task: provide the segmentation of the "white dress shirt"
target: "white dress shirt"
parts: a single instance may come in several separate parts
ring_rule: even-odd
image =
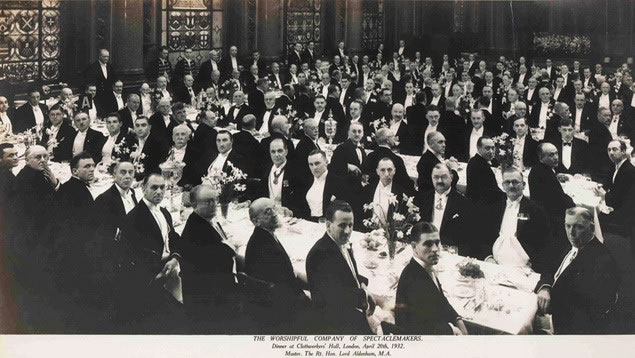
[[[347,263],[356,282],[357,283],[357,287],[360,288],[361,286],[358,280],[358,279],[350,254],[349,249],[351,249],[351,244],[349,243],[342,245],[338,244],[327,232],[327,234],[335,243],[338,247],[343,257]]]
[[[630,106],[635,108],[635,95],[633,95],[632,98]]]
[[[610,98],[608,94],[601,94],[598,103],[599,103],[599,107],[603,107],[609,109],[610,109]]]
[[[432,218],[432,222],[438,230],[440,234],[441,228],[443,218],[447,203],[449,193],[451,189],[449,189],[445,192],[440,194],[435,191],[434,197]]]
[[[612,118],[611,122],[608,129],[614,139],[618,137],[618,133],[619,115],[614,115]]]
[[[395,134],[397,133],[400,127],[402,121],[400,120],[398,121],[393,121],[390,126],[390,130]]]
[[[522,73],[523,74],[519,74],[518,80],[517,83],[524,83],[524,80],[526,73]]]
[[[113,92],[117,102],[117,110],[121,110],[124,106],[124,102],[121,94],[118,94]]]
[[[612,183],[616,182],[615,181],[615,178],[619,170],[622,165],[627,159],[623,159],[621,162],[616,165],[614,175],[613,173],[612,179]]]
[[[161,259],[164,260],[168,258],[170,254],[169,243],[169,236],[168,236],[170,229],[169,225],[165,217],[158,206],[148,201],[144,196],[143,200],[147,206],[160,229],[164,245],[163,244],[163,249]]]
[[[97,117],[97,113],[96,106],[94,102],[94,100],[90,100],[91,104],[91,108],[88,111],[89,117],[93,122]]]
[[[386,222],[386,221],[390,204],[390,197],[392,194],[392,182],[385,186],[380,181],[377,185],[374,195],[373,200],[373,204],[378,208],[374,211],[374,215],[378,217],[382,222]]]
[[[469,150],[469,157],[472,158],[477,152],[477,142],[479,138],[483,136],[483,131],[484,127],[482,127],[478,129],[474,128],[473,129],[470,135]]]
[[[548,114],[549,103],[542,103],[541,101],[539,116],[539,120],[538,127],[541,128],[546,128],[548,117],[547,112]]]
[[[575,119],[574,126],[576,130],[576,131],[580,131],[581,127],[581,117],[583,110],[584,109],[580,109],[576,108],[575,111]]]
[[[404,109],[406,109],[411,106],[413,105],[413,95],[407,95],[404,101]]]
[[[562,150],[562,163],[565,168],[569,169],[571,165],[572,141],[571,143],[570,141],[571,145],[566,145],[563,141]]]
[[[168,115],[163,115],[164,125],[165,123],[166,128],[169,127],[170,123],[170,116]]]
[[[314,118],[317,122],[318,120],[318,123],[322,121],[322,119],[321,119],[324,112],[325,111],[318,112],[317,110],[314,115]]]
[[[102,148],[102,157],[104,162],[110,162],[112,155],[113,150],[116,143],[116,140],[119,134],[120,133],[118,133],[113,136],[108,136],[106,141],[103,147]]]
[[[279,168],[274,165],[272,167],[268,178],[269,198],[275,201],[277,204],[281,204],[282,198],[282,192],[284,172],[286,169],[286,163]],[[274,180],[277,174],[278,177],[277,184]]]
[[[282,84],[280,79],[279,72],[278,74],[274,74],[276,85],[277,88],[282,89]]]
[[[73,156],[74,156],[83,151],[87,131],[82,132],[78,131],[75,138],[73,145]]]
[[[306,197],[307,202],[309,206],[312,217],[319,217],[323,216],[323,197],[325,186],[326,178],[328,174],[328,169],[318,178],[314,177],[313,184],[307,192]]]
[[[107,68],[107,64],[102,64],[104,63],[99,62],[102,73],[105,79],[109,78],[108,77]]]
[[[431,103],[433,105],[438,106],[440,98],[442,97],[440,96],[436,97],[433,97]]]
[[[222,171],[225,164],[227,160],[228,156],[231,152],[231,150],[230,150],[223,154],[219,153],[208,169],[208,172],[214,171],[218,171],[218,172]]]
[[[231,63],[232,65],[232,69],[238,70],[238,66],[236,57],[232,56],[230,56]]]
[[[561,93],[562,89],[558,87],[556,87],[553,95],[554,100],[557,101]]]
[[[135,206],[136,205],[132,196],[132,189],[125,191],[115,183],[115,186],[119,192],[124,206],[125,212],[127,215]]]
[[[212,69],[212,72],[211,70],[212,74],[214,71],[219,71],[218,65],[215,60],[210,60]],[[211,73],[210,74],[211,76]]]
[[[32,106],[33,114],[34,112],[35,121],[37,126],[43,126],[44,122],[44,115],[39,105],[35,105],[37,106]]]
[[[178,162],[183,162],[184,156],[187,148],[187,144],[181,148],[180,149],[175,146],[172,149],[174,160]]]
[[[502,220],[499,235],[492,248],[493,256],[497,263],[510,266],[523,267],[528,265],[529,257],[518,240],[517,237],[517,228],[521,197],[514,201],[507,199],[506,204],[506,208]]]
[[[326,98],[328,98],[328,85],[324,86],[322,88],[321,94]]]
[[[578,252],[578,248],[573,247],[572,248],[563,260],[559,268],[555,274],[554,275],[554,286],[558,279],[565,270],[573,261],[576,257]]]
[[[342,106],[345,106],[345,102],[347,89],[342,88],[340,96],[339,101]]]

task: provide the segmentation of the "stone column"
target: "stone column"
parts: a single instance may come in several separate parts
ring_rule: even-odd
[[[142,80],[144,76],[143,63],[143,0],[128,0],[124,1],[112,0],[111,4],[112,10],[112,34],[111,61],[116,72],[119,76],[123,77],[125,86],[128,87],[132,85],[136,86],[138,81]]]
[[[282,15],[283,7],[283,0],[259,0],[257,3],[257,47],[263,59],[268,62],[274,61],[278,61],[281,53],[284,53],[283,46],[283,19]]]

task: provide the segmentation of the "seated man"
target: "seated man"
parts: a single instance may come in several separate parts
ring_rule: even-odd
[[[236,321],[237,305],[235,274],[235,251],[223,241],[224,234],[215,217],[218,194],[211,186],[203,184],[195,187],[189,192],[193,210],[186,222],[181,238],[180,250],[182,265],[182,274],[184,305],[191,324],[191,333],[206,334],[212,332],[228,334],[231,330],[231,325]]]
[[[369,308],[374,302],[365,290],[369,280],[359,274],[349,241],[353,228],[354,219],[352,209],[346,202],[336,200],[329,205],[326,212],[326,233],[311,249],[307,257],[306,264],[307,277],[313,302],[318,312],[321,322],[315,322],[321,334],[370,334],[371,332],[366,316],[374,313]]]
[[[478,137],[477,144],[478,153],[469,160],[467,167],[467,186],[466,191],[467,197],[476,203],[492,203],[505,196],[499,187],[490,162],[494,159],[495,153],[495,145],[493,140],[486,136]]]
[[[395,182],[409,195],[414,194],[414,185],[407,172],[403,159],[392,151],[392,148],[395,144],[395,133],[389,128],[382,128],[377,131],[376,135],[377,149],[369,154],[364,162],[363,174],[368,174],[371,182],[376,181],[378,177],[376,172],[377,166],[380,160],[386,157],[391,159],[396,171],[394,174]]]
[[[77,112],[74,117],[74,123],[78,130],[72,138],[70,138],[70,142],[73,143],[71,148],[73,157],[83,151],[87,151],[94,159],[96,163],[100,162],[102,157],[102,148],[106,139],[102,133],[92,129],[90,126],[91,121],[87,113],[81,112]]]
[[[556,170],[559,173],[572,174],[577,174],[588,173],[590,168],[589,147],[587,142],[581,139],[574,137],[575,130],[571,119],[563,118],[560,122],[559,127],[559,131],[561,135],[561,140],[554,143],[557,149],[560,160],[559,164]]]
[[[417,181],[419,193],[422,194],[433,189],[433,184],[431,178],[431,174],[434,167],[437,163],[447,162],[452,171],[453,181],[452,185],[455,187],[458,180],[458,176],[457,171],[458,167],[458,163],[455,158],[451,158],[446,161],[445,157],[446,147],[446,137],[440,132],[429,132],[426,137],[427,149],[421,156],[417,164],[418,179]]]
[[[311,174],[310,181],[303,183],[304,187],[301,192],[298,199],[301,200],[296,216],[308,219],[317,222],[319,218],[323,217],[327,207],[331,202],[337,199],[346,201],[350,197],[348,188],[343,178],[332,172],[328,172],[326,155],[323,151],[315,149],[311,152],[307,158],[308,166]]]
[[[605,192],[601,187],[598,191],[598,194],[605,199],[606,205],[613,209],[608,215],[602,214],[601,219],[609,225],[603,226],[605,230],[628,236],[630,234],[629,229],[633,226],[631,221],[633,209],[628,203],[633,194],[633,190],[635,181],[635,168],[628,158],[626,142],[622,140],[613,140],[608,145],[607,151],[610,159],[615,165],[615,170],[613,174],[611,183]]]
[[[552,221],[552,227],[562,227],[558,224],[563,220],[565,210],[575,206],[573,200],[566,194],[557,178],[555,171],[559,162],[557,148],[551,143],[544,142],[538,145],[538,152],[539,162],[532,169],[528,178],[530,193],[530,198],[543,206],[547,211],[548,216]]]
[[[174,309],[178,298],[173,295],[173,288],[178,284],[180,268],[179,263],[181,259],[179,245],[180,237],[175,231],[169,211],[160,206],[165,194],[166,186],[164,178],[159,174],[152,173],[143,179],[143,198],[127,216],[122,228],[122,238],[129,249],[130,267],[122,282],[124,292],[128,292],[127,299],[120,302],[119,313],[126,330],[148,334],[155,333],[180,332],[181,327],[177,323],[181,317],[179,311]]]
[[[134,140],[134,137],[128,133],[128,130],[122,128],[122,121],[120,115],[115,112],[109,114],[105,119],[108,135],[101,149],[102,158],[102,162],[106,164],[111,164],[115,159],[122,160],[129,160],[129,154],[124,148],[129,148]]]
[[[372,182],[364,187],[362,196],[365,204],[371,204],[372,209],[365,213],[367,218],[377,217],[380,222],[385,223],[392,215],[396,203],[391,203],[391,199],[394,195],[397,201],[401,201],[405,194],[403,189],[399,184],[394,181],[395,173],[395,166],[390,158],[382,158],[377,165],[376,172],[379,178],[377,181]]]
[[[513,148],[514,164],[520,168],[531,168],[537,161],[537,156],[536,151],[538,143],[528,134],[527,118],[517,118],[512,123],[512,128],[516,142]]]
[[[249,212],[250,219],[255,227],[249,240],[245,254],[245,270],[251,277],[268,282],[273,284],[271,301],[264,303],[255,313],[257,322],[263,325],[263,332],[272,333],[276,332],[283,333],[297,332],[300,317],[302,310],[308,308],[309,301],[303,291],[304,284],[295,272],[290,259],[287,253],[275,234],[275,230],[281,226],[281,220],[275,210],[275,202],[268,198],[259,198],[250,205]]]
[[[49,119],[49,123],[43,133],[40,144],[46,148],[51,155],[51,160],[58,162],[69,161],[72,157],[73,138],[75,137],[75,129],[66,121],[64,121],[62,110],[59,106],[53,106],[48,113]]]
[[[548,261],[545,257],[547,246],[551,244],[548,220],[543,208],[523,195],[525,184],[522,172],[516,168],[511,168],[503,172],[503,188],[507,198],[494,203],[483,217],[482,223],[487,223],[484,230],[488,232],[482,239],[480,243],[483,247],[485,255],[491,254],[488,259],[501,265],[525,268],[530,268],[537,272],[541,273]]]
[[[419,204],[422,220],[431,223],[438,228],[439,234],[443,245],[458,246],[460,255],[476,256],[471,249],[471,244],[468,240],[468,231],[471,226],[471,218],[473,214],[473,210],[471,202],[455,189],[452,186],[453,177],[450,168],[445,163],[437,163],[433,169],[431,175],[434,190],[429,191],[422,194],[422,199]]]
[[[413,227],[410,237],[413,256],[400,275],[397,289],[395,309],[395,321],[398,327],[406,334],[453,335],[467,335],[467,330],[461,318],[450,304],[444,294],[434,269],[439,260],[440,243],[439,234],[435,226],[427,222],[420,222]]]
[[[138,167],[136,176],[138,180],[151,173],[160,173],[159,165],[165,161],[168,153],[168,148],[164,142],[158,138],[151,135],[151,131],[152,127],[149,123],[148,117],[142,116],[138,116],[134,123],[135,138],[130,148],[130,160]]]
[[[293,170],[287,167],[288,162],[287,157],[288,153],[287,142],[280,138],[275,138],[270,143],[269,154],[273,164],[269,165],[262,173],[259,193],[257,197],[267,197],[273,200],[279,205],[292,210],[297,203],[296,198],[297,192],[300,184]]]
[[[552,313],[553,329],[555,334],[607,334],[611,322],[608,315],[616,300],[617,289],[619,284],[619,272],[615,261],[608,249],[594,235],[594,224],[593,215],[589,210],[578,207],[566,209],[565,224],[566,235],[572,248],[562,257],[559,269],[543,274],[536,287],[539,310],[543,313]]]

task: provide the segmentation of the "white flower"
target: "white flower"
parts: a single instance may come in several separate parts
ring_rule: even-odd
[[[391,205],[395,205],[397,204],[397,200],[396,195],[395,195],[391,193],[389,196],[389,204]]]
[[[398,231],[397,230],[396,235],[398,239],[403,239],[404,235],[402,231]]]
[[[401,221],[405,220],[405,216],[399,213],[394,213],[393,215],[393,219],[397,221]]]

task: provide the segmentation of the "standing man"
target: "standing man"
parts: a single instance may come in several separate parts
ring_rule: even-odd
[[[326,221],[326,233],[312,248],[307,256],[306,267],[307,276],[313,302],[322,319],[323,328],[319,332],[333,334],[370,334],[371,330],[365,316],[372,314],[370,309],[373,298],[365,291],[369,280],[359,274],[349,241],[353,230],[354,217],[352,209],[348,203],[337,200],[329,205],[325,213]]]
[[[109,62],[110,57],[108,49],[99,49],[98,60],[90,65],[86,70],[83,77],[86,81],[86,83],[94,83],[97,87],[97,93],[95,99],[98,108],[103,108],[105,97],[111,90],[116,78],[113,68]]]

